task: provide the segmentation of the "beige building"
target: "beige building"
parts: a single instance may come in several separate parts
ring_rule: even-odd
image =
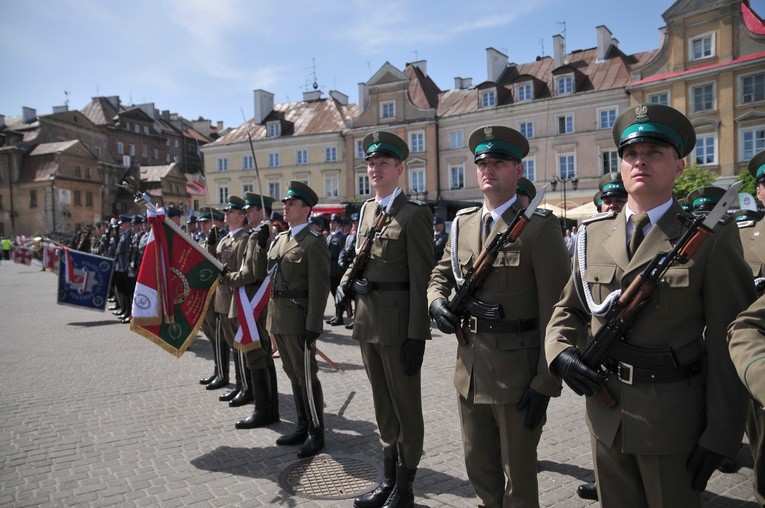
[[[348,192],[343,176],[346,165],[346,147],[342,133],[356,112],[356,105],[348,105],[347,96],[335,91],[330,92],[330,97],[322,99],[320,91],[305,92],[302,102],[274,104],[274,94],[261,90],[254,90],[254,117],[241,126],[233,129],[213,142],[202,147],[205,168],[208,204],[221,208],[226,203],[229,195],[243,196],[245,192],[261,192],[278,200],[284,196],[289,181],[296,180],[307,184],[317,192],[320,201],[315,211],[335,212],[342,208],[340,204]],[[260,184],[256,176],[256,163],[260,176]],[[279,201],[274,206],[279,209]]]

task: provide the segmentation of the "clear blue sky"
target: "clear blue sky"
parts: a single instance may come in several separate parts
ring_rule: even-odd
[[[472,77],[474,85],[486,79],[485,49],[492,46],[506,53],[511,61],[523,63],[553,52],[552,36],[563,32],[565,22],[567,51],[596,46],[596,26],[606,24],[628,54],[658,47],[662,13],[674,3],[670,0],[643,0],[630,11],[622,0],[589,0],[581,2],[566,0],[489,0],[484,2],[401,0],[374,2],[358,0],[293,1],[237,0],[215,1],[191,0],[4,0],[0,22],[0,114],[20,117],[22,105],[36,108],[39,114],[48,114],[68,97],[70,109],[81,109],[95,96],[119,95],[124,104],[150,102],[194,120],[200,116],[232,126],[242,124],[242,108],[248,119],[253,115],[252,90],[260,88],[274,93],[276,102],[297,101],[316,79],[325,96],[333,88],[349,96],[352,103],[358,101],[358,83],[365,81],[387,60],[402,71],[407,62],[427,59],[429,75],[442,90],[453,88],[453,77]],[[752,6],[763,15],[765,0],[752,0]]]

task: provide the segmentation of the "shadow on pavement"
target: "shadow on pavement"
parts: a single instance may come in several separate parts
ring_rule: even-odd
[[[93,327],[113,325],[117,325],[124,326],[124,324],[120,322],[116,320],[106,320],[79,322],[71,322],[67,324],[70,326],[76,326],[89,328]]]

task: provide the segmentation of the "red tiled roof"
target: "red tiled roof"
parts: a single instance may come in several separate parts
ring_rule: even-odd
[[[672,78],[692,73],[696,73],[718,68],[724,68],[729,66],[760,59],[765,58],[765,52],[762,52],[754,54],[748,55],[728,61],[711,64],[692,68],[685,70],[651,76],[641,80],[634,82],[628,84],[628,87],[638,86],[654,82]]]
[[[743,22],[747,29],[755,35],[765,35],[765,23],[751,8],[749,4],[749,0],[744,0],[741,4],[741,10]]]

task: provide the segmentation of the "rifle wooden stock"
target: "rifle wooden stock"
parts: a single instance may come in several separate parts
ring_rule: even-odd
[[[603,360],[610,348],[621,339],[635,321],[640,311],[650,300],[659,282],[669,268],[675,263],[684,264],[695,254],[706,239],[712,235],[712,231],[703,226],[703,217],[697,217],[689,222],[689,228],[669,253],[659,252],[631,283],[606,313],[605,322],[580,354],[583,363],[604,376]],[[616,400],[602,380],[600,389],[595,392],[605,407],[610,408],[616,406]]]
[[[455,333],[459,346],[466,346],[467,342],[462,327],[463,321],[467,317],[466,304],[469,297],[473,297],[482,286],[486,278],[493,268],[494,263],[499,253],[505,245],[514,243],[523,231],[530,220],[524,215],[525,209],[518,212],[511,223],[505,231],[495,237],[491,243],[483,249],[474,263],[469,269],[465,276],[465,282],[457,291],[453,299],[447,302],[447,309],[453,314],[459,318],[459,322],[455,328]]]
[[[337,304],[344,308],[349,318],[353,318],[353,313],[351,305],[354,291],[353,286],[355,282],[361,279],[367,264],[371,256],[371,250],[376,234],[381,230],[385,223],[388,216],[387,212],[383,211],[365,238],[359,253],[356,256],[351,266],[351,271],[345,284],[345,290],[343,293],[343,299]]]

